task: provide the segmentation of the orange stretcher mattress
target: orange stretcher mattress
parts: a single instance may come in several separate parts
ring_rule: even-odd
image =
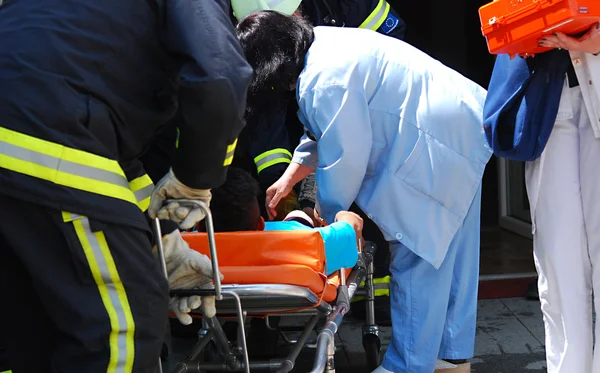
[[[323,274],[325,267],[325,255],[324,244],[319,231],[267,231],[245,232],[230,232],[216,233],[215,237],[219,266],[224,277],[223,284],[280,284],[302,286],[308,288],[327,302],[335,300],[339,283],[339,277],[336,273],[328,278]],[[208,242],[206,233],[183,233],[182,236],[192,249],[210,257]],[[347,270],[346,276],[351,272]]]

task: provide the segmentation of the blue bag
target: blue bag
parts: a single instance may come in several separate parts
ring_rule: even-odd
[[[487,140],[495,155],[511,160],[524,161],[531,161],[539,158],[550,136],[557,115],[566,74],[571,63],[568,52],[563,50],[553,50],[527,59],[518,57],[512,60],[506,55],[499,55],[496,60],[484,108],[484,129]]]

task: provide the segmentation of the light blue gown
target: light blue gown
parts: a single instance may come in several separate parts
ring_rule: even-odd
[[[391,245],[391,293],[393,338],[383,363],[385,369],[398,373],[432,373],[437,358],[458,359],[473,357],[479,258],[480,192],[482,176],[491,153],[483,134],[482,111],[486,93],[484,89],[408,44],[367,30],[323,27],[316,27],[314,41],[307,54],[305,67],[298,80],[297,95],[300,120],[317,141],[304,137],[295,152],[293,161],[316,169],[317,194],[319,213],[330,223],[338,211],[345,210],[355,201],[380,228]]]

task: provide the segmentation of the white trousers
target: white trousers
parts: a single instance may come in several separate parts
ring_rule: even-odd
[[[594,291],[599,293],[595,298],[596,309],[600,310],[600,140],[594,137],[579,87],[572,88],[564,87],[558,118],[542,157],[526,165],[526,182],[531,207],[534,232],[534,252],[536,268],[539,274],[539,292],[544,321],[548,373],[600,373],[600,354],[593,352],[592,295]],[[595,335],[600,336],[597,323]]]

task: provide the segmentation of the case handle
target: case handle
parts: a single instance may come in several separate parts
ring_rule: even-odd
[[[541,9],[543,5],[542,3],[549,3],[554,0],[533,0],[532,3],[521,8],[515,12],[508,15],[497,17],[493,17],[488,20],[488,24],[491,26],[497,25],[500,26],[506,23],[506,19],[510,17],[516,17],[520,16],[525,13],[527,13]],[[517,4],[511,3],[512,6]]]

